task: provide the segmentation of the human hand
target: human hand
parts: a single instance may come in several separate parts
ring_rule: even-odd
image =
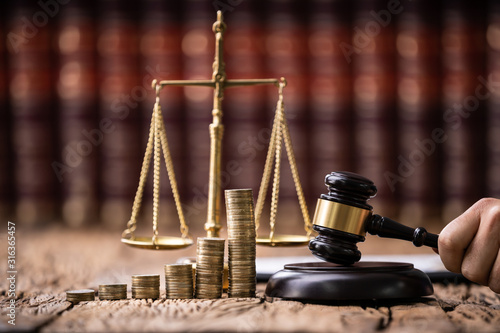
[[[480,200],[473,205],[465,212],[447,225],[441,232],[439,236],[438,246],[439,254],[444,265],[449,270],[456,273],[461,273],[470,281],[489,286],[495,293],[500,293],[500,257],[499,253],[500,243],[500,199],[485,198]]]

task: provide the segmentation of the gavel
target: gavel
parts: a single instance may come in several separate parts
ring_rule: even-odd
[[[420,227],[415,229],[401,224],[391,219],[373,213],[373,207],[366,202],[377,194],[377,189],[372,181],[355,173],[347,172],[333,172],[325,176],[325,184],[328,188],[328,194],[322,194],[318,200],[313,220],[313,228],[319,235],[309,242],[309,248],[314,256],[329,262],[345,265],[351,265],[359,261],[362,253],[358,250],[356,243],[365,241],[366,232],[386,238],[392,238],[410,241],[418,248],[423,245],[438,248],[438,235],[427,232],[425,228]]]

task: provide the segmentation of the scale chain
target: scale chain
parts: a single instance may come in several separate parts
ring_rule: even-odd
[[[163,153],[166,167],[176,206],[177,211],[180,221],[180,230],[182,234],[182,238],[189,238],[189,229],[186,223],[182,208],[180,201],[180,197],[173,167],[172,159],[169,149],[161,108],[159,101],[159,88],[157,91],[157,99],[153,108],[148,140],[145,154],[143,160],[138,188],[134,200],[131,217],[127,224],[127,229],[122,233],[122,237],[134,239],[134,232],[136,229],[138,215],[141,207],[143,194],[152,157],[154,158],[153,193],[153,232],[152,243],[156,244],[158,237],[159,194],[160,182],[160,171],[161,153]]]
[[[272,169],[272,164],[276,149],[276,138],[278,115],[276,114],[274,119],[273,124],[270,141],[270,144],[266,158],[263,175],[261,182],[260,188],[255,209],[255,217],[256,231],[257,233],[260,225],[260,220],[270,180]]]
[[[140,174],[140,178],[138,188],[136,192],[133,204],[132,210],[131,217],[127,224],[127,229],[122,233],[122,237],[127,238],[129,237],[134,238],[134,232],[136,229],[137,217],[142,203],[142,199],[145,185],[153,151],[154,131],[154,118],[155,116],[153,111],[150,127],[146,150],[144,156]]]
[[[170,183],[175,203],[180,222],[180,230],[183,238],[189,238],[189,229],[186,223],[180,200],[180,197],[176,180],[171,156],[168,144],[165,127],[162,114],[160,112],[160,136],[166,168]]]
[[[260,220],[273,168],[272,169],[273,158],[275,163],[271,206],[270,223],[270,239],[271,245],[274,241],[275,228],[279,193],[282,141],[283,139],[290,166],[293,179],[304,221],[304,228],[309,238],[313,230],[298,172],[297,164],[294,154],[289,130],[285,114],[283,93],[283,89],[286,85],[286,81],[283,78],[279,84],[279,96],[276,108],[276,112],[272,130],[269,149],[266,158],[263,175],[255,210],[256,226],[257,230],[260,224]]]
[[[275,160],[275,165],[273,183],[271,203],[270,224],[270,242],[273,244],[274,238],[277,210],[279,196],[280,178],[281,156],[282,151],[283,121],[283,111],[284,107],[283,102],[283,89],[285,85],[283,82],[280,82],[279,87],[279,97],[277,105],[277,129],[276,133]]]
[[[157,100],[154,108],[155,112],[154,119],[155,124],[154,127],[154,163],[153,186],[153,236],[152,241],[155,245],[158,237],[158,223],[159,201],[160,174],[160,144],[161,146],[160,137],[160,128],[159,121],[161,109],[159,103],[159,98],[157,95]]]
[[[300,206],[304,221],[304,228],[307,234],[307,237],[309,237],[313,231],[313,229],[309,214],[307,207],[306,202],[300,180],[296,161],[293,150],[290,134],[283,107],[282,111],[283,127],[283,134],[285,146],[290,165],[291,171],[299,201]]]

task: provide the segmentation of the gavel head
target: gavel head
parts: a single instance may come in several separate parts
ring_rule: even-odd
[[[316,257],[330,262],[347,265],[353,264],[361,259],[361,253],[357,247],[356,243],[364,241],[366,232],[365,227],[366,222],[372,215],[372,207],[367,204],[368,200],[376,195],[377,189],[373,182],[368,179],[354,173],[346,172],[333,172],[325,177],[325,183],[328,189],[328,194],[322,194],[318,201],[313,221],[313,229],[318,232],[318,236],[309,242],[309,248]]]

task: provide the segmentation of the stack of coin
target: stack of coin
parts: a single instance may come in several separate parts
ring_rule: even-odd
[[[195,298],[205,298],[210,299],[222,297],[222,285],[224,262],[224,246],[225,240],[221,238],[198,238],[197,243],[196,277],[195,294]]]
[[[237,190],[226,190],[225,195],[227,218],[228,244],[229,283],[228,292],[228,297],[255,297],[256,287],[256,268],[255,264],[256,252],[256,238],[253,197],[253,193],[251,189],[239,189]]]
[[[165,283],[166,297],[170,299],[189,299],[193,297],[193,268],[192,264],[168,264],[164,266],[165,272]]]
[[[127,297],[127,284],[105,284],[103,285],[99,285],[99,289],[98,294],[100,300],[113,300],[126,299]]]
[[[159,298],[160,294],[160,275],[154,274],[150,274],[146,275],[132,275],[132,298],[145,299],[152,298],[150,299],[155,299]]]
[[[95,291],[91,289],[85,289],[81,290],[76,290],[66,291],[66,300],[73,303],[74,304],[76,304],[83,301],[94,301],[95,299]]]

